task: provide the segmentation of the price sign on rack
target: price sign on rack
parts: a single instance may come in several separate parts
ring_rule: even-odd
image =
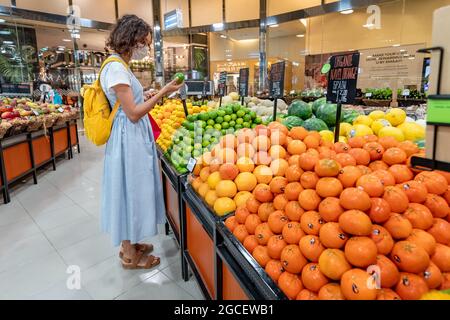
[[[218,95],[222,97],[226,95],[226,88],[227,72],[220,72],[218,87]]]
[[[270,72],[270,96],[275,99],[279,97],[282,97],[284,93],[284,86],[285,66],[285,62],[283,61],[273,64],[272,64]]]
[[[334,103],[342,103],[349,104],[353,103],[356,95],[356,87],[358,74],[360,55],[359,53],[352,53],[348,54],[338,55],[330,57],[330,62],[331,68],[328,75],[327,101]]]
[[[249,68],[244,68],[239,70],[239,94],[241,97],[245,97],[248,96],[248,91],[249,73]]]
[[[354,103],[356,92],[357,80],[358,76],[360,55],[359,53],[348,53],[350,54],[335,55],[330,58],[330,69],[328,75],[327,100],[328,102],[337,104],[336,117],[336,123],[334,141],[337,142],[339,138],[340,130],[340,122],[342,110],[342,103],[349,104]]]

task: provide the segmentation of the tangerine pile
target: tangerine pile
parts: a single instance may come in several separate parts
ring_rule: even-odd
[[[438,171],[417,171],[409,166],[411,155],[424,156],[414,143],[407,141],[400,143],[392,137],[367,136],[351,138],[347,143],[339,142],[335,144],[322,140],[318,132],[307,132],[303,127],[296,127],[289,131],[279,123],[273,121],[268,127],[260,126],[254,129],[238,132],[237,137],[227,136],[212,153],[203,157],[195,170],[199,176],[192,181],[193,187],[201,194],[216,194],[215,205],[222,194],[235,204],[228,209],[235,210],[235,214],[225,220],[226,225],[286,295],[289,299],[347,299],[351,300],[418,299],[432,289],[450,289],[450,174]],[[211,183],[205,193],[210,177],[216,173],[217,184]],[[244,198],[234,199],[238,191],[245,192]]]

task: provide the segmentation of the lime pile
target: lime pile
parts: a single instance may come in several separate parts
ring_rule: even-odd
[[[170,160],[177,171],[181,173],[187,173],[186,165],[191,157],[196,158],[209,151],[220,141],[220,137],[229,134],[233,134],[239,130],[245,128],[253,128],[262,123],[261,118],[257,116],[255,112],[237,103],[225,105],[218,109],[200,113],[195,115],[189,115],[178,130],[175,133],[172,140],[172,144],[168,149],[165,156]]]

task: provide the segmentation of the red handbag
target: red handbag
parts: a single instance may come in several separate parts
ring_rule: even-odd
[[[160,128],[153,118],[150,114],[148,114],[150,121],[154,137],[155,141],[158,139],[161,133],[161,129]]]

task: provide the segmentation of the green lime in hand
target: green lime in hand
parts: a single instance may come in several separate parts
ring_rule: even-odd
[[[184,83],[185,77],[183,73],[176,73],[174,77],[174,81],[175,79],[177,84],[181,84],[183,81]]]

